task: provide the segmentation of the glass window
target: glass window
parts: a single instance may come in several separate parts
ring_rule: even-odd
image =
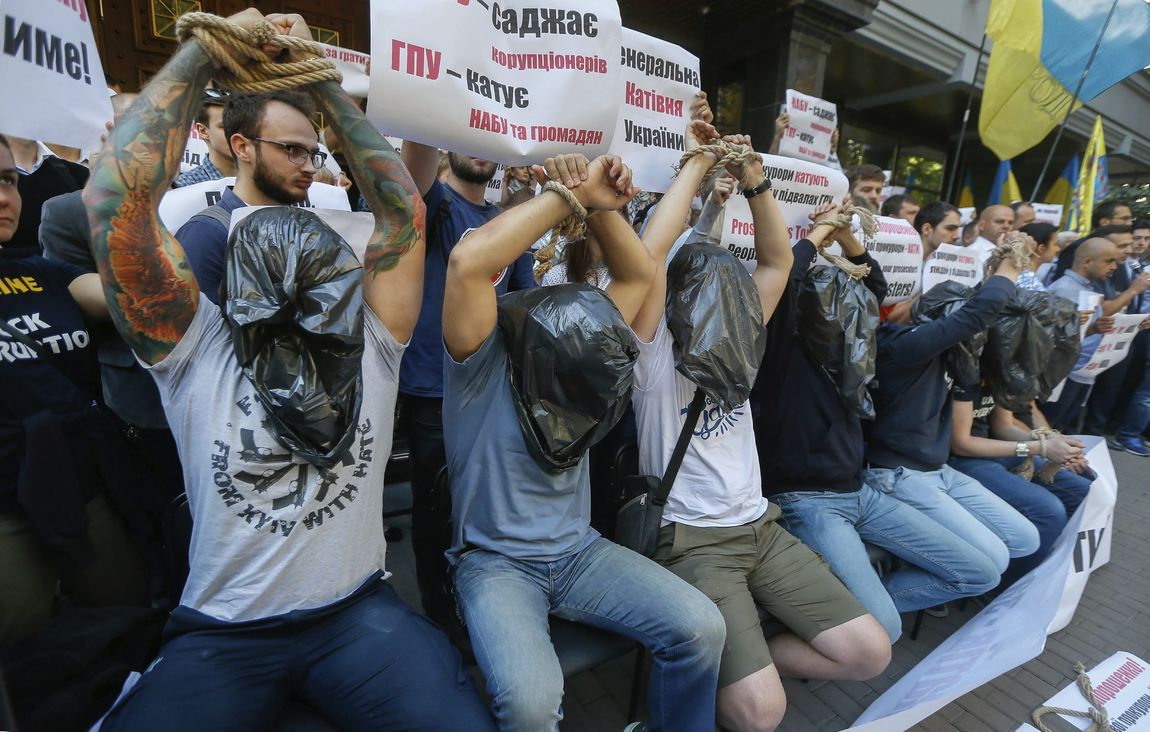
[[[176,41],[176,22],[181,15],[190,12],[199,12],[203,10],[200,0],[151,0],[150,8],[152,32],[155,37],[172,41]]]

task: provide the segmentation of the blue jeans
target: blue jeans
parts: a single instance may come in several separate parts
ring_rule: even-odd
[[[988,556],[932,518],[909,505],[864,483],[857,492],[790,492],[773,496],[782,511],[780,522],[789,531],[821,555],[835,573],[862,604],[883,626],[893,644],[902,634],[901,613],[927,608],[956,598],[981,594],[999,584],[1000,569]],[[883,548],[903,561],[902,567],[880,579],[869,562],[864,542]],[[964,510],[955,504],[953,510]]]
[[[1049,485],[1030,481],[1009,471],[1022,462],[1023,458],[991,459],[952,457],[949,462],[952,467],[976,480],[1016,509],[1034,524],[1039,536],[1039,548],[1032,554],[1014,559],[1004,577],[1003,584],[1008,585],[1026,574],[1044,559],[1067,523],[1068,518],[1086,497],[1090,487],[1090,481],[1067,470],[1060,470]],[[1036,473],[1048,462],[1037,456],[1034,460]]]
[[[705,595],[652,561],[601,537],[581,551],[553,562],[519,560],[485,550],[471,550],[459,558],[455,574],[456,591],[478,664],[486,679],[492,706],[500,729],[539,732],[556,729],[562,717],[563,676],[550,640],[547,619],[549,614],[632,637],[650,649],[654,658],[648,691],[651,730],[710,730],[714,725],[718,673],[726,628],[719,610]]]
[[[238,732],[269,727],[291,695],[303,697],[343,730],[494,730],[494,723],[458,655],[441,631],[403,602],[389,585],[376,577],[343,600],[321,609],[296,611],[281,616],[242,623],[224,623],[185,607],[176,608],[165,631],[168,637],[155,661],[104,722],[103,730],[213,730]]]
[[[944,464],[938,471],[922,472],[903,467],[893,469],[872,469],[867,471],[865,481],[886,493],[920,510],[986,554],[1001,572],[1005,571],[1010,558],[1029,555],[1038,549],[1039,539],[1037,530],[1031,522],[975,480]]]
[[[1119,439],[1140,439],[1143,433],[1150,424],[1150,337],[1144,338],[1146,355],[1145,364],[1139,384],[1136,389],[1128,400],[1127,409],[1118,434]]]

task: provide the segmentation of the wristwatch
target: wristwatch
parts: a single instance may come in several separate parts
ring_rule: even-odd
[[[742,195],[749,199],[753,198],[771,189],[771,182],[769,178],[764,178],[762,182],[753,188],[743,190]]]
[[[1029,448],[1027,443],[1021,441],[1016,443],[1015,453],[1016,457],[1029,457]]]

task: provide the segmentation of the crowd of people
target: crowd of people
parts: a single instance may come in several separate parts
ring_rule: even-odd
[[[0,500],[0,651],[6,672],[39,650],[72,609],[171,608],[141,677],[104,717],[103,730],[263,728],[291,698],[305,701],[341,729],[552,730],[563,719],[564,677],[548,634],[549,615],[627,635],[651,652],[646,719],[628,730],[774,730],[787,709],[781,678],[864,680],[884,671],[906,614],[1005,589],[1040,563],[1090,490],[1093,474],[1077,434],[1106,435],[1111,448],[1150,457],[1150,339],[1140,332],[1124,361],[1098,375],[1082,370],[1119,313],[1150,313],[1144,266],[1150,227],[1123,204],[1099,204],[1088,237],[1066,236],[1024,202],[982,209],[967,236],[956,206],[897,194],[883,201],[884,171],[868,163],[846,171],[851,195],[810,210],[810,234],[794,244],[751,138],[718,132],[705,93],[694,97],[682,164],[665,194],[638,196],[625,159],[563,154],[505,173],[501,205],[484,200],[495,163],[406,140],[398,154],[334,80],[268,93],[234,93],[215,85],[212,57],[193,39],[138,93],[115,95],[108,142],[82,165],[59,160],[41,143],[0,138],[0,332],[4,482]],[[1071,301],[1083,328],[1078,363],[1055,398],[1008,408],[994,400],[985,356],[973,369],[954,369],[954,353],[988,331],[1019,291],[1042,290]],[[943,244],[965,244],[986,274],[962,306],[928,315],[924,294],[879,312],[888,287],[881,267],[864,246],[859,222],[879,213],[908,220],[920,235],[924,262]],[[852,283],[866,325],[855,347],[874,358],[863,406],[848,397],[808,342],[808,291],[815,272]],[[384,473],[398,433],[409,447],[414,565],[422,609],[405,605],[388,580],[383,517]],[[610,463],[630,443],[643,476],[674,475],[649,548],[614,541],[621,496]],[[323,112],[323,141],[350,175],[334,177],[375,223],[361,254],[311,211],[299,207],[327,157],[312,118]],[[157,212],[170,188],[235,176],[218,201],[170,233]],[[751,271],[719,244],[716,225],[730,196],[745,195],[753,218],[755,262]],[[311,38],[303,18],[245,10],[229,19],[248,30],[269,21],[280,34]],[[179,175],[184,141],[193,122],[210,149],[201,166]],[[171,571],[172,524],[190,521],[186,576]],[[867,547],[894,555],[888,572],[877,573]],[[473,657],[487,688],[476,688],[460,650]],[[265,206],[232,225],[234,211]]]

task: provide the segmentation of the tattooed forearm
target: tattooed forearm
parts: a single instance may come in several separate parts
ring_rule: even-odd
[[[162,359],[174,347],[194,317],[199,290],[180,245],[158,219],[158,202],[177,173],[191,122],[200,104],[200,93],[214,71],[207,57],[195,43],[184,46],[142,91],[141,95],[116,126],[93,168],[84,196],[92,232],[92,248],[114,324],[141,359],[152,362]]]
[[[325,116],[339,136],[353,176],[376,219],[376,229],[364,255],[365,273],[376,273],[393,269],[402,257],[422,241],[425,230],[425,205],[406,168],[391,146],[369,122],[353,100],[333,81],[311,87]]]

